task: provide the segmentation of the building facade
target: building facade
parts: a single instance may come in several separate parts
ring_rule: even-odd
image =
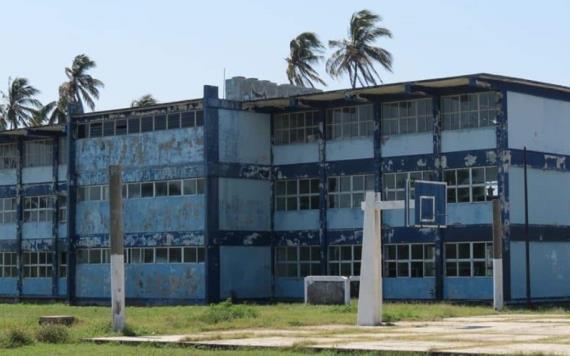
[[[131,108],[74,115],[67,125],[0,131],[0,297],[20,300],[28,298],[66,299],[72,302],[106,302],[110,299],[108,165],[123,165],[126,299],[143,303],[205,303],[231,297],[246,299],[300,299],[303,295],[303,277],[312,274],[359,276],[363,217],[360,206],[365,190],[380,191],[384,200],[403,200],[405,179],[447,181],[448,227],[440,229],[406,227],[402,211],[394,210],[383,212],[383,253],[384,296],[388,299],[440,300],[492,300],[492,199],[500,199],[504,238],[505,299],[512,302],[526,298],[526,281],[523,148],[527,147],[530,275],[531,297],[536,300],[568,299],[570,292],[570,170],[565,161],[570,154],[570,88],[489,74],[471,75],[249,101],[220,100],[216,87],[204,86],[204,98],[135,109]]]

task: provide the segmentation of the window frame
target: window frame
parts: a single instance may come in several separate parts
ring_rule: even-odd
[[[385,244],[383,247],[383,278],[435,278],[435,243],[397,243],[395,244]],[[414,258],[413,253],[414,247],[421,246],[422,254],[422,258]],[[421,264],[422,272],[422,276],[413,275],[414,268],[414,264]],[[400,257],[400,251],[403,246],[407,249],[407,257],[404,256]],[[400,266],[406,265],[406,275],[400,275]],[[395,270],[395,275],[392,274],[391,270]],[[431,249],[431,258],[429,258],[429,252]],[[389,253],[392,249],[394,253]],[[427,271],[432,271],[432,273],[427,273]]]
[[[360,209],[362,201],[364,201],[366,191],[374,191],[374,186],[375,174],[355,174],[357,175],[337,176],[332,176],[327,178],[327,205],[329,209],[357,208]],[[362,179],[362,188],[360,189],[355,188],[355,180]],[[350,181],[348,190],[343,190],[343,181]],[[343,199],[348,199],[349,203],[349,206],[344,206]]]
[[[274,203],[275,211],[290,211],[311,210],[315,210],[319,209],[320,203],[320,195],[319,178],[299,178],[297,179],[290,179],[276,180],[275,182]],[[309,193],[301,193],[301,184],[308,181]],[[303,200],[308,201],[309,205],[309,209],[301,208]],[[295,200],[295,209],[289,209],[289,203]],[[296,188],[294,193],[290,193],[288,189],[294,184]],[[279,192],[281,186],[285,186],[285,194]],[[283,205],[286,209],[280,209]],[[316,197],[319,200],[315,200]],[[316,186],[316,192],[315,189],[315,184]]]
[[[493,250],[493,241],[470,241],[468,242],[448,242],[444,244],[444,276],[450,278],[487,278],[492,277],[493,273],[493,263],[492,265],[493,258],[492,254]],[[474,257],[474,246],[477,244],[482,244],[485,252],[485,257]],[[469,257],[459,257],[459,246],[469,244]],[[485,275],[476,275],[475,263],[483,263],[485,267]],[[470,272],[469,275],[460,275],[460,264],[469,263]],[[452,245],[455,250],[455,257],[448,258],[448,250]],[[455,264],[455,274],[449,274],[448,265],[450,265]]]
[[[319,111],[313,110],[308,110],[302,111],[272,114],[273,126],[273,132],[272,139],[273,145],[301,144],[308,143],[312,143],[317,141],[320,134],[319,115]]]
[[[349,277],[352,276],[359,276],[360,272],[362,255],[362,245],[332,245],[328,247],[328,252],[327,275],[337,275]],[[350,266],[350,273],[348,274],[343,273],[343,266]],[[343,251],[350,250],[350,258],[344,258]]]
[[[498,112],[497,108],[498,98],[497,92],[491,91],[484,91],[486,92],[466,93],[451,95],[446,95],[441,97],[441,112],[442,130],[456,130],[489,127],[494,126]],[[494,102],[491,101],[494,97]]]
[[[280,278],[298,279],[310,275],[321,275],[320,262],[320,246],[277,246],[275,249],[275,277]],[[309,259],[303,259],[302,256],[305,255],[304,251],[308,251]],[[295,251],[294,256],[290,256],[290,252]],[[305,268],[308,268],[308,273],[302,273],[306,272]],[[291,273],[294,269],[295,274]],[[285,255],[285,259],[281,258]]]
[[[374,110],[372,104],[362,104],[360,105],[344,106],[327,109],[326,114],[326,126],[327,140],[334,140],[351,139],[361,137],[372,137],[374,130]],[[354,110],[354,113],[349,113],[348,110]]]
[[[400,135],[431,132],[433,131],[433,98],[420,99],[405,100],[385,102],[381,104],[381,135],[386,136]],[[409,124],[412,120],[414,124],[414,130],[409,130]],[[421,114],[420,109],[425,103],[425,112]],[[420,129],[420,123],[423,119],[424,124],[422,129]],[[403,121],[407,123],[406,125],[403,125]],[[408,127],[404,131],[403,127]],[[408,106],[408,108],[403,107]]]

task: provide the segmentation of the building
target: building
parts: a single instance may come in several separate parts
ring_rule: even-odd
[[[448,183],[448,228],[438,230],[404,227],[402,211],[388,211],[383,214],[384,294],[387,299],[491,300],[491,198],[500,198],[504,231],[505,299],[512,302],[526,298],[523,163],[523,147],[528,148],[528,183],[531,295],[536,300],[568,299],[570,293],[570,167],[565,163],[570,154],[570,88],[489,74],[463,76],[246,101],[219,100],[217,87],[205,86],[203,98],[138,109],[123,109],[73,115],[68,125],[0,131],[0,219],[0,295],[5,298],[61,298],[76,302],[108,301],[110,294],[108,238],[107,165],[123,164],[127,299],[149,303],[202,303],[228,298],[302,298],[304,274],[359,275],[362,214],[359,205],[365,190],[381,191],[385,200],[402,200],[405,178],[443,180]]]

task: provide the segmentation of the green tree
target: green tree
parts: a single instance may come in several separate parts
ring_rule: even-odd
[[[62,103],[69,103],[74,102],[78,103],[80,111],[84,113],[84,103],[93,111],[95,107],[94,99],[99,99],[99,89],[104,87],[103,82],[92,77],[88,72],[92,69],[96,67],[96,63],[83,53],[75,57],[71,66],[65,68],[65,71],[68,81],[63,83],[59,89],[61,99],[63,97]]]
[[[42,105],[35,110],[29,122],[29,126],[39,126],[53,123],[51,118],[55,114],[55,110],[57,107],[57,101],[53,101],[45,105]]]
[[[30,85],[27,79],[18,77],[13,80],[9,79],[8,88],[8,92],[1,92],[2,96],[2,103],[0,106],[0,127],[4,129],[10,128],[13,129],[23,126],[29,126],[34,115],[37,109],[41,107],[41,103],[35,97],[40,91]]]
[[[146,107],[154,105],[155,105],[159,102],[150,94],[146,94],[137,99],[132,101],[131,103],[131,107],[135,108],[136,107]]]
[[[382,21],[381,17],[367,10],[362,10],[352,15],[349,28],[348,38],[341,40],[337,40],[329,41],[329,47],[334,50],[326,65],[327,72],[333,77],[338,77],[348,73],[352,88],[356,88],[357,82],[362,86],[369,85],[376,85],[377,81],[382,82],[380,76],[375,68],[375,64],[378,63],[385,69],[392,72],[392,57],[391,53],[380,47],[373,46],[378,39],[385,37],[391,38],[393,34],[386,28],[377,26],[378,22]]]
[[[315,88],[314,82],[318,83],[322,85],[327,85],[319,76],[313,66],[319,63],[322,59],[321,53],[324,47],[315,33],[309,32],[304,32],[290,41],[290,56],[285,59],[287,63],[287,77],[290,83],[298,86]]]

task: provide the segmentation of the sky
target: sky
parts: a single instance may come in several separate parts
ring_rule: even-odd
[[[45,103],[56,99],[58,86],[66,79],[64,69],[77,54],[84,53],[96,61],[97,67],[91,74],[106,83],[95,110],[128,107],[132,100],[149,93],[162,102],[202,97],[204,84],[222,86],[225,68],[226,79],[237,75],[287,83],[285,72],[290,40],[301,32],[315,31],[323,42],[346,37],[350,16],[356,11],[368,9],[382,16],[382,25],[392,30],[393,38],[381,40],[378,45],[390,51],[394,58],[393,73],[379,71],[385,83],[485,72],[524,78],[570,86],[570,0],[531,1],[527,0],[302,0],[183,1],[111,0],[88,1],[84,0],[0,0],[0,90],[6,91],[9,77],[26,77],[41,93],[38,98]],[[325,89],[337,89],[349,86],[348,78],[332,79],[325,74],[323,65],[318,67],[328,85]]]

